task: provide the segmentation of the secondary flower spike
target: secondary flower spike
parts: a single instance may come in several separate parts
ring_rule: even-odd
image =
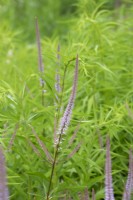
[[[131,200],[131,196],[133,191],[133,155],[132,150],[130,150],[129,163],[128,175],[126,183],[124,192],[123,196],[123,200]]]
[[[42,75],[44,71],[44,67],[42,59],[42,53],[41,49],[40,34],[39,30],[38,21],[36,17],[35,19],[35,23],[36,33],[36,37],[38,52],[38,66],[40,73],[41,77],[40,78],[40,83],[42,87],[44,84],[44,80],[42,79]]]
[[[112,171],[111,167],[112,169],[111,162],[110,147],[110,139],[111,138],[107,137],[106,148],[106,157],[105,172],[105,200],[114,200],[113,184],[112,183]]]
[[[5,160],[3,152],[1,145],[0,146],[0,200],[7,200],[9,199],[9,195],[7,185],[6,173]]]
[[[60,65],[60,45],[58,45],[57,52],[57,64],[58,66],[56,70],[56,74],[55,79],[56,79],[55,88],[58,93],[60,93],[61,92],[60,81],[59,69]]]
[[[63,116],[60,122],[59,130],[58,130],[57,134],[65,134],[70,122],[72,111],[72,110],[74,106],[74,102],[76,95],[77,84],[78,76],[78,67],[79,63],[78,56],[77,54],[76,61],[75,70],[73,84],[71,95],[69,99],[69,101]]]

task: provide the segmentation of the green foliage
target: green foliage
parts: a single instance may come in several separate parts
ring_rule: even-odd
[[[1,40],[0,47],[0,120],[1,142],[5,148],[7,165],[8,181],[11,200],[35,200],[45,199],[48,187],[51,170],[51,164],[49,163],[45,154],[39,145],[35,136],[29,126],[29,124],[33,126],[39,137],[47,147],[52,156],[54,152],[53,144],[55,109],[55,73],[57,66],[57,58],[56,60],[58,42],[61,46],[61,50],[60,54],[61,58],[60,75],[62,81],[65,67],[68,64],[65,80],[65,87],[62,108],[65,109],[70,95],[76,54],[79,54],[80,67],[79,72],[78,89],[71,123],[68,130],[67,134],[62,142],[55,174],[52,184],[52,190],[51,195],[54,200],[59,199],[63,199],[71,197],[76,200],[80,199],[78,194],[84,192],[86,186],[90,192],[94,188],[96,192],[96,200],[104,199],[104,183],[105,145],[106,135],[109,134],[111,139],[112,170],[113,175],[115,198],[119,200],[121,198],[127,175],[129,150],[133,142],[133,124],[132,120],[133,100],[133,52],[132,48],[133,40],[133,2],[126,3],[122,2],[120,7],[116,9],[112,1],[100,1],[88,0],[62,1],[57,0],[55,4],[53,1],[2,1],[0,8],[3,21],[0,27],[0,36]],[[38,16],[42,41],[42,53],[44,64],[44,71],[45,89],[44,98],[45,106],[42,106],[41,101],[42,89],[39,84],[39,79],[40,75],[38,69],[34,17]],[[76,127],[80,122],[80,127],[73,144],[68,147],[68,143]],[[15,129],[17,122],[19,126],[10,152],[8,146]],[[81,141],[81,147],[75,155],[70,159],[66,158]],[[31,141],[39,151],[42,157],[38,156],[29,143]]]

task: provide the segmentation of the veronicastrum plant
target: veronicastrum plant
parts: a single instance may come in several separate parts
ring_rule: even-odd
[[[90,2],[83,0],[79,6],[80,11],[74,19],[68,21],[70,33],[68,39],[65,34],[61,43],[61,48],[59,48],[58,39],[51,39],[46,38],[42,40],[42,58],[45,58],[45,65],[44,70],[38,72],[36,65],[37,59],[36,48],[34,44],[22,43],[17,35],[7,34],[7,29],[0,27],[0,34],[4,36],[0,47],[1,51],[1,80],[0,95],[1,93],[0,116],[1,132],[4,136],[1,141],[6,150],[8,146],[9,151],[6,155],[7,161],[7,171],[9,176],[8,181],[10,189],[10,199],[35,199],[39,200],[47,196],[53,160],[56,147],[57,133],[60,127],[61,120],[68,103],[69,95],[71,91],[73,73],[72,73],[75,63],[75,52],[78,52],[80,56],[80,71],[78,81],[78,89],[72,120],[66,135],[64,134],[62,138],[56,163],[49,196],[55,199],[83,199],[85,195],[88,196],[87,192],[98,200],[105,199],[104,188],[104,148],[106,134],[109,133],[111,140],[111,147],[113,184],[114,198],[120,200],[122,199],[127,175],[128,157],[128,152],[132,143],[133,135],[132,115],[129,108],[125,108],[125,104],[132,108],[132,65],[133,61],[132,40],[132,6],[127,10],[123,7],[118,10],[112,11],[106,10],[102,2],[98,5],[96,1],[91,0]],[[73,140],[71,144],[71,136],[75,131],[75,126],[79,127],[77,136]],[[42,87],[42,81],[44,81],[44,86]],[[75,154],[76,149],[80,149]],[[91,193],[93,187],[93,196]],[[56,49],[58,45],[58,49],[56,53]]]
[[[50,192],[52,183],[53,175],[54,177],[54,172],[56,164],[58,157],[59,150],[61,141],[64,134],[66,134],[66,132],[68,128],[70,122],[72,111],[74,106],[74,102],[76,94],[77,85],[78,75],[78,64],[79,66],[78,55],[76,59],[75,70],[73,82],[73,85],[71,95],[69,99],[69,101],[62,118],[59,124],[59,128],[55,131],[55,139],[54,143],[55,147],[54,157],[53,157],[51,173],[50,178],[47,194],[47,200],[51,199],[50,198]],[[39,69],[42,74],[43,71],[41,53],[40,38],[39,34],[38,23],[36,19],[36,33],[37,37],[38,51],[38,57]],[[58,70],[56,72],[56,88],[58,94],[60,91],[61,86],[60,85],[60,78]],[[41,84],[43,81],[42,88],[43,90],[44,84],[42,77],[41,79]],[[59,52],[57,56],[59,62]],[[58,48],[58,53],[59,51],[59,46]],[[42,103],[43,105],[45,104],[43,103]],[[43,93],[42,94],[43,96]],[[59,110],[60,112],[60,109]]]
[[[75,70],[74,74],[72,90],[71,95],[69,99],[69,101],[62,118],[61,117],[60,123],[58,118],[56,121],[56,127],[58,126],[60,127],[56,129],[54,135],[54,145],[55,147],[53,159],[50,155],[50,154],[45,146],[41,141],[37,135],[32,127],[30,126],[36,137],[41,147],[43,148],[44,152],[49,160],[51,159],[52,164],[51,168],[51,172],[48,189],[46,199],[49,200],[50,198],[50,194],[53,178],[55,169],[57,162],[59,151],[63,135],[66,134],[71,118],[73,108],[76,95],[77,84],[78,76],[78,64],[79,66],[78,54],[76,58]],[[38,52],[38,63],[40,74],[40,81],[42,89],[42,104],[44,107],[44,81],[42,77],[43,75],[44,70],[43,67],[42,56],[40,40],[40,36],[37,18],[36,20],[36,33]],[[56,96],[56,101],[59,101],[61,106],[61,100],[59,100],[59,93],[64,90],[64,85],[62,89],[60,85],[60,80],[59,69],[57,69],[56,72],[56,79],[55,88],[58,96]],[[59,63],[60,60],[60,56],[59,54],[60,48],[58,45],[58,52],[57,57]],[[61,107],[58,110],[60,112]],[[75,151],[76,152],[78,149],[75,150]]]

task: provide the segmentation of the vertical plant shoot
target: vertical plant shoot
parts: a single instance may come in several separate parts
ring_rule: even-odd
[[[69,125],[70,119],[71,119],[71,115],[74,104],[74,100],[75,100],[77,84],[78,76],[78,66],[79,62],[78,60],[78,56],[77,54],[75,68],[74,79],[72,89],[71,95],[69,99],[69,101],[63,116],[61,120],[58,132],[57,132],[59,136],[56,140],[55,143],[55,151],[54,158],[53,162],[52,167],[50,178],[48,190],[47,195],[47,200],[51,199],[50,198],[50,193],[52,181],[54,173],[54,169],[55,169],[56,162],[58,155],[60,145],[61,137],[62,139],[62,134],[64,134]]]
[[[78,67],[79,63],[78,56],[77,54],[76,61],[75,69],[74,78],[73,85],[71,95],[69,99],[69,101],[63,116],[61,119],[59,127],[57,134],[61,135],[64,134],[65,134],[70,122],[72,111],[74,106],[74,102],[76,94],[77,85],[78,75]],[[58,143],[58,140],[55,142]]]
[[[93,187],[92,192],[92,200],[96,200],[95,195],[95,191]]]
[[[89,200],[90,199],[89,196],[88,188],[85,188],[84,195],[84,200]]]
[[[9,199],[8,192],[7,184],[6,175],[5,160],[3,153],[2,147],[0,145],[0,200],[8,200]]]
[[[59,69],[60,65],[60,45],[58,45],[57,52],[57,63],[56,74],[55,78],[56,82],[55,84],[55,88],[58,94],[61,92],[60,81]]]
[[[105,171],[105,200],[114,200],[114,193],[113,189],[112,176],[112,169],[110,150],[110,139],[111,138],[107,137],[106,146],[106,156]]]
[[[131,200],[131,195],[133,191],[133,157],[132,150],[130,150],[129,160],[129,164],[128,175],[125,187],[123,196],[123,200]]]
[[[60,45],[58,45],[57,52],[57,65],[55,77],[55,88],[56,92],[55,96],[56,98],[55,102],[56,110],[54,122],[54,143],[55,145],[58,136],[57,135],[57,130],[56,130],[58,126],[59,114],[59,105],[58,105],[60,100],[59,97],[59,96],[61,92],[60,77],[59,71],[60,63]]]
[[[44,68],[42,58],[41,44],[40,39],[40,35],[38,23],[37,17],[35,20],[36,34],[37,47],[38,51],[38,67],[40,74],[40,84],[42,88],[42,105],[44,105],[44,83],[43,76]]]

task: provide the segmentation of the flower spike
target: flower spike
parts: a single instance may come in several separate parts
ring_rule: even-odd
[[[129,161],[129,166],[128,175],[125,187],[123,196],[123,200],[131,200],[131,194],[133,191],[133,157],[132,150],[130,150]]]
[[[6,174],[5,161],[5,160],[2,147],[0,144],[0,200],[8,200],[9,198],[9,194],[7,186]]]
[[[106,146],[106,157],[105,172],[105,200],[115,200],[114,197],[113,185],[112,180],[112,174],[111,170],[112,172],[111,167],[112,169],[111,162],[110,147],[110,139],[111,138],[107,137]]]
[[[78,75],[78,67],[79,63],[78,56],[77,54],[76,61],[75,69],[74,78],[73,85],[71,95],[69,99],[69,101],[63,116],[60,122],[60,124],[57,134],[65,134],[70,122],[72,111],[74,106],[74,102],[76,94],[77,85]],[[58,140],[55,142],[58,143]]]
[[[37,18],[35,18],[35,22],[36,34],[37,47],[38,51],[38,67],[41,75],[40,80],[41,87],[42,86],[44,86],[44,80],[42,79],[42,75],[44,71],[44,67],[42,59],[42,52],[41,48],[40,35],[39,29],[38,22]]]

